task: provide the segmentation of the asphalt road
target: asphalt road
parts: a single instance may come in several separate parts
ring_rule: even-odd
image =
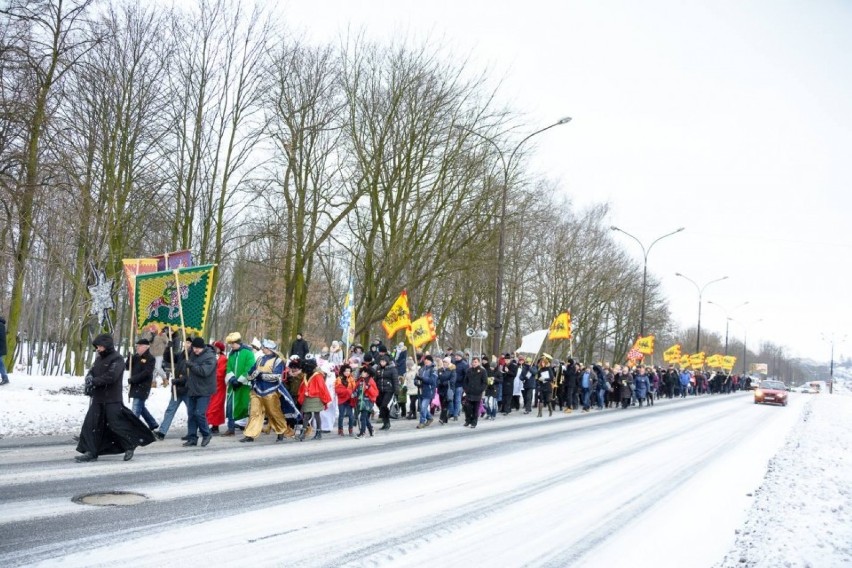
[[[716,529],[732,538],[737,518],[718,505],[720,495],[736,507],[763,474],[755,453],[774,451],[760,439],[777,439],[793,426],[803,401],[793,398],[789,408],[754,406],[747,393],[658,402],[657,406],[539,418],[514,413],[469,431],[458,422],[416,431],[414,421],[395,421],[391,430],[362,441],[328,434],[322,441],[274,443],[274,434],[244,445],[231,438],[215,438],[208,448],[182,448],[176,437],[139,449],[130,463],[111,455],[89,464],[74,463],[74,443],[68,438],[10,439],[0,441],[0,566],[39,565],[163,565],[183,560],[222,565],[246,561],[269,566],[418,565],[437,560],[476,565],[489,558],[503,566],[637,565],[635,554],[646,554],[641,565],[682,565],[680,548],[640,547],[634,535],[661,522],[686,527],[696,519],[729,519]],[[131,490],[147,496],[143,503],[122,507],[99,507],[76,504],[72,499],[85,493]],[[620,553],[609,545],[615,537],[625,544]]]

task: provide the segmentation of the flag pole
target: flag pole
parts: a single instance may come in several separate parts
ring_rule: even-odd
[[[135,343],[136,313],[136,278],[140,265],[140,259],[137,257],[136,262],[135,271],[133,277],[133,291],[131,295],[131,304],[132,308],[131,313],[131,328],[129,336],[131,340],[130,353],[128,368],[130,374],[132,377],[133,352]],[[130,395],[130,391],[128,388],[128,402],[131,400]]]
[[[176,296],[178,305],[182,331],[183,335],[183,348],[185,357],[184,362],[188,361],[188,350],[186,346],[186,332],[183,309],[182,310],[181,289],[179,278],[179,269],[174,269],[173,274],[175,278],[176,288]],[[176,398],[176,387],[175,390],[175,400]],[[173,373],[177,370],[173,368]]]
[[[183,334],[184,344],[183,348],[185,356],[185,360],[188,360],[188,350],[186,346],[186,331],[184,317],[184,313],[182,308],[181,289],[179,278],[179,269],[174,269],[173,274],[175,278],[176,288],[176,295],[179,311],[182,332]]]

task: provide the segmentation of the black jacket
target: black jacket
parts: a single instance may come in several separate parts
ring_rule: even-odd
[[[6,326],[6,320],[2,317],[0,317],[0,357],[5,357],[7,353],[7,344],[6,335],[7,331]]]
[[[182,396],[188,394],[188,370],[186,357],[184,350],[174,351],[173,350],[175,367],[173,371],[173,376],[172,383],[174,386],[176,396]]]
[[[190,353],[189,360],[186,365],[188,378],[188,387],[187,394],[190,396],[208,396],[213,395],[216,391],[216,378],[217,360],[213,351],[210,347],[206,347],[200,355],[195,355],[194,351]]]
[[[484,368],[480,367],[469,367],[466,372],[463,381],[464,391],[469,401],[476,401],[481,399],[487,385],[487,374]]]
[[[290,350],[290,355],[296,355],[301,359],[299,360],[304,360],[306,356],[309,352],[309,345],[305,339],[297,339],[293,341]]]
[[[106,333],[95,338],[93,345],[101,345],[105,347],[104,351],[99,354],[89,373],[95,389],[91,396],[93,404],[123,402],[122,390],[124,366],[124,358],[115,351],[112,337]]]
[[[380,363],[375,369],[376,374],[375,381],[380,393],[393,393],[397,391],[398,387],[398,373],[396,367],[391,360],[387,358],[388,363],[384,368]]]
[[[142,400],[146,400],[149,396],[153,379],[153,373],[155,366],[155,357],[147,351],[141,355],[137,353],[127,359],[125,366],[126,369],[130,369],[131,373],[128,381],[130,385],[130,398]]]

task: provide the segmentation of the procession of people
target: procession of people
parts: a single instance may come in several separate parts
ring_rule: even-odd
[[[145,332],[136,342],[136,352],[125,359],[116,351],[111,334],[99,335],[92,343],[99,355],[85,381],[91,404],[78,437],[77,462],[96,461],[100,455],[124,454],[124,460],[132,459],[135,449],[166,438],[180,405],[186,408],[187,430],[181,438],[185,447],[208,446],[215,436],[235,436],[241,431],[240,443],[256,442],[263,434],[275,433],[274,442],[322,440],[324,433],[357,438],[374,435],[373,420],[381,421],[380,430],[390,430],[393,419],[417,420],[416,429],[425,429],[437,422],[441,427],[463,416],[465,428],[476,429],[480,419],[490,420],[516,412],[552,416],[554,412],[566,413],[653,406],[656,399],[730,393],[749,388],[750,379],[720,371],[714,373],[634,363],[630,365],[584,364],[569,357],[562,362],[545,353],[534,355],[504,353],[500,357],[449,350],[440,353],[418,352],[411,357],[402,342],[391,353],[377,338],[366,353],[360,344],[352,344],[346,357],[338,341],[314,355],[301,333],[285,353],[269,338],[246,344],[240,332],[231,332],[223,341],[206,342],[201,336],[180,338],[165,326],[160,332]],[[145,405],[158,376],[171,391],[170,403],[158,422]],[[123,376],[128,370],[130,408],[124,406]]]

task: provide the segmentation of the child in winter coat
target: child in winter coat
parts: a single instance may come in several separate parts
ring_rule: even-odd
[[[359,432],[356,438],[362,438],[367,430],[372,438],[373,435],[373,428],[370,419],[374,406],[379,394],[379,391],[374,379],[375,372],[369,367],[363,367],[360,371],[356,387],[352,395],[358,412],[359,420]]]
[[[315,359],[306,359],[302,364],[302,369],[305,377],[299,389],[298,399],[303,416],[303,427],[299,436],[300,441],[304,440],[307,434],[306,430],[310,427],[312,417],[315,423],[315,434],[312,439],[321,440],[322,434],[320,412],[326,408],[331,401],[331,396],[325,384],[325,375],[318,369]]]
[[[352,374],[352,370],[349,364],[345,364],[341,366],[338,377],[335,384],[335,392],[337,397],[339,414],[338,419],[338,436],[344,436],[343,425],[344,418],[348,418],[348,432],[350,437],[354,435],[353,433],[355,421],[355,406],[356,402],[353,398],[353,392],[355,391],[357,384]]]

